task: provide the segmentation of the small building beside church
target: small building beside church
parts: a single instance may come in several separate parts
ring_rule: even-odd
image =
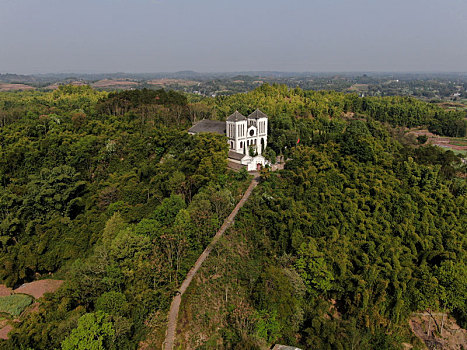
[[[268,163],[262,155],[267,145],[268,127],[268,119],[267,115],[258,109],[257,109],[247,117],[236,111],[227,118],[225,122],[208,120],[202,120],[187,131],[192,135],[203,132],[212,132],[226,135],[228,139],[229,149],[228,157],[230,162],[239,166],[246,166],[248,171],[253,171],[265,166]]]

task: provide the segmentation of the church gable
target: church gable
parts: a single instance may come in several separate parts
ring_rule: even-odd
[[[252,125],[248,128],[247,137],[252,137],[257,136],[257,130],[256,126]]]
[[[230,122],[236,122],[246,120],[247,118],[237,111],[236,111],[231,115],[226,119],[226,120]]]
[[[267,115],[258,109],[255,110],[255,111],[251,113],[248,117],[248,119],[257,119],[266,118],[267,120],[268,116]]]

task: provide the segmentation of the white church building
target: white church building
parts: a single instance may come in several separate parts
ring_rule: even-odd
[[[228,157],[231,165],[246,166],[248,171],[253,171],[265,166],[268,163],[262,155],[267,145],[268,127],[268,116],[258,109],[246,117],[237,111],[227,118],[225,122],[206,120],[201,121],[187,131],[191,134],[195,134],[203,132],[212,132],[226,135],[228,139],[229,149]]]

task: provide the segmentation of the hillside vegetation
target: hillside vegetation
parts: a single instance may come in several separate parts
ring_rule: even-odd
[[[224,136],[207,134],[192,137],[184,130],[202,118],[222,119],[237,109],[245,115],[258,107],[270,116],[268,159],[283,153],[289,160],[281,173],[262,173],[263,180],[237,218],[227,242],[221,245],[204,273],[208,280],[193,287],[183,308],[186,322],[196,321],[196,329],[185,323],[183,346],[211,348],[262,348],[278,341],[313,349],[400,348],[402,341],[412,341],[406,322],[411,312],[426,309],[450,310],[466,327],[467,268],[466,264],[467,190],[465,179],[458,177],[462,165],[454,153],[397,141],[395,127],[427,126],[435,132],[450,136],[465,136],[465,115],[410,98],[365,98],[333,92],[317,92],[265,85],[249,93],[215,98],[199,98],[170,91],[137,90],[109,93],[96,91],[87,86],[64,86],[53,92],[0,93],[0,279],[10,287],[53,273],[66,282],[55,294],[45,297],[38,311],[23,318],[0,348],[77,349],[79,344],[98,349],[135,349],[152,328],[162,329],[171,297],[196,259],[241,196],[249,182],[247,173],[227,171],[227,144]],[[150,339],[149,343],[157,344],[162,339]],[[200,331],[190,335],[188,329]]]

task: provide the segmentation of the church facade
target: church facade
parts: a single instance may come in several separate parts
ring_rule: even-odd
[[[268,119],[267,115],[257,109],[247,117],[244,116],[237,111],[228,117],[226,121],[226,135],[229,141],[230,149],[238,153],[245,154],[256,153],[261,156],[267,144],[267,137]]]
[[[236,111],[223,122],[206,120],[201,121],[187,131],[191,134],[196,134],[202,132],[214,132],[227,135],[229,148],[229,162],[233,165],[246,166],[248,171],[254,171],[268,164],[266,160],[262,155],[267,145],[268,131],[268,116],[258,109],[246,117],[237,111]]]

